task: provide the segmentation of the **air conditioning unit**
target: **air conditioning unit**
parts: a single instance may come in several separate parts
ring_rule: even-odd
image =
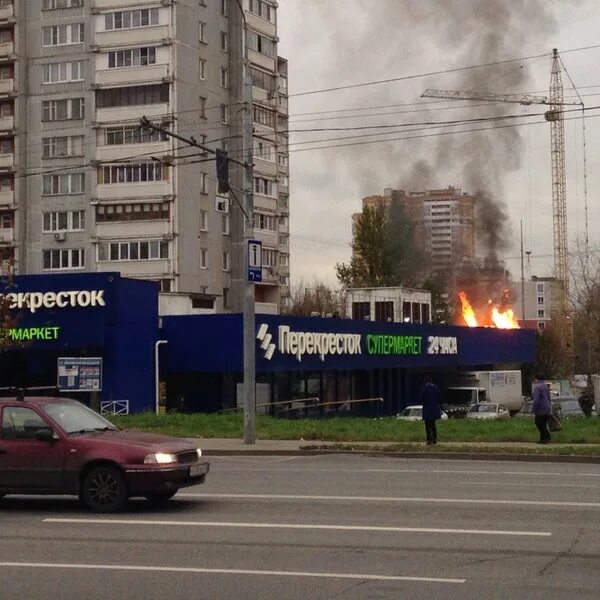
[[[66,233],[67,232],[62,231],[60,232],[56,232],[54,235],[54,237],[55,241],[59,242],[63,242],[65,241],[67,236]]]
[[[229,211],[229,198],[222,196],[215,196],[215,212],[228,213]]]

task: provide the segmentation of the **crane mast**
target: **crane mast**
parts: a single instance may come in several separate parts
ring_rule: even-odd
[[[562,109],[564,98],[560,63],[557,49],[554,49],[550,85],[550,109],[546,114],[546,120],[550,123],[551,133],[552,204],[553,216],[554,259],[555,275],[562,283],[563,288],[560,300],[560,312],[566,315],[569,284],[567,229],[566,169],[565,164],[565,146],[564,115]]]

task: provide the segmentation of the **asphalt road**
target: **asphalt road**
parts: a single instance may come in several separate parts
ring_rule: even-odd
[[[126,514],[100,516],[87,513],[73,499],[9,497],[0,502],[0,596],[1,600],[74,599],[132,600],[169,599],[389,599],[421,598],[532,599],[598,598],[600,587],[600,469],[593,465],[414,460],[337,455],[333,456],[212,458],[212,470],[205,485],[183,491],[165,508],[157,509],[135,500]]]

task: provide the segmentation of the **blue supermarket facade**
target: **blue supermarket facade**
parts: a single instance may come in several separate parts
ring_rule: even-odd
[[[168,409],[207,412],[235,407],[241,383],[242,363],[242,317],[238,314],[159,316],[159,286],[153,282],[123,278],[117,273],[18,276],[4,283],[0,291],[15,320],[1,331],[0,378],[1,388],[51,386],[56,383],[58,359],[102,358],[101,402],[126,402],[131,413],[154,409],[157,394],[155,357],[159,356],[158,369],[160,397]],[[442,384],[459,371],[519,365],[534,362],[536,334],[527,330],[503,330],[419,324],[406,324],[266,315],[256,315],[257,397],[260,405],[318,397],[323,405],[339,408],[347,400],[380,398],[379,403],[362,405],[364,414],[392,414],[412,402],[425,374],[432,375]],[[71,395],[90,402],[88,391]]]

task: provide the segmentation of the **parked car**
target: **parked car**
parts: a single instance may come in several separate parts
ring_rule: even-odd
[[[558,403],[561,408],[561,413],[563,418],[576,417],[581,417],[585,416],[580,404],[578,398],[574,396],[559,396],[553,399],[553,403]]]
[[[533,405],[531,400],[524,402],[524,403],[520,411],[514,416],[518,418],[528,417],[533,418]],[[552,404],[552,411],[554,415],[560,420],[562,416],[561,404],[553,398],[551,402]]]
[[[475,404],[470,407],[467,413],[467,418],[492,420],[505,419],[510,419],[510,414],[506,406],[496,403],[478,403],[480,404]]]
[[[422,405],[414,405],[406,407],[398,414],[396,418],[398,419],[411,421],[422,420]],[[442,410],[442,419],[448,419],[448,415]]]
[[[122,510],[130,497],[144,497],[153,502],[168,501],[180,488],[203,483],[209,470],[209,464],[195,443],[167,436],[119,430],[106,419],[77,401],[60,398],[0,398],[0,497],[9,494],[53,494],[78,495],[85,505],[95,512],[112,512]]]

